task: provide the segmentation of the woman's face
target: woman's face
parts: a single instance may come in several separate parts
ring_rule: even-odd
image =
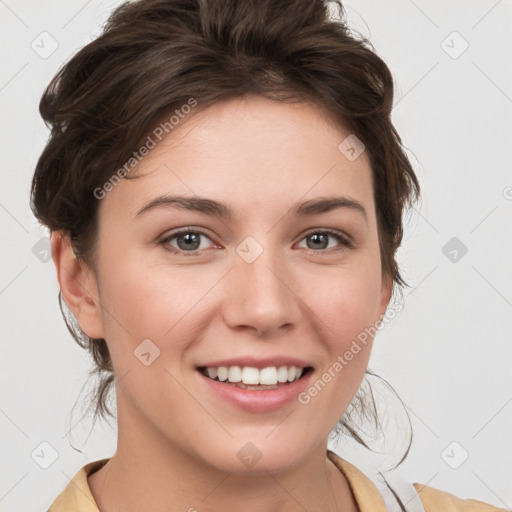
[[[324,450],[328,435],[350,404],[364,375],[371,349],[371,336],[362,344],[360,334],[377,323],[386,310],[392,284],[382,277],[371,172],[365,152],[354,160],[352,151],[344,152],[337,148],[348,135],[336,127],[324,110],[304,104],[284,104],[253,96],[226,101],[184,118],[130,173],[138,179],[120,181],[100,202],[97,253],[98,272],[88,284],[100,306],[97,317],[77,316],[87,335],[106,338],[116,374],[120,443],[157,445],[186,453],[213,467],[240,472],[291,467],[316,450]],[[200,370],[225,376],[237,381],[241,373],[246,382],[273,382],[295,377],[298,371],[281,367],[309,368],[297,382],[270,384],[258,391],[211,379]],[[195,201],[187,208],[162,200],[157,206],[146,208],[153,200],[172,195]],[[312,208],[316,200],[345,198],[336,209]],[[196,209],[202,199],[226,206]],[[190,232],[175,237],[177,229]]]

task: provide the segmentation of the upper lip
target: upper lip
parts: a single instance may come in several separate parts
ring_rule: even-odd
[[[198,365],[198,368],[205,367],[229,367],[233,366],[246,367],[252,367],[262,369],[267,367],[294,366],[301,368],[312,367],[307,361],[292,357],[280,355],[275,355],[277,356],[262,358],[257,358],[249,356],[232,358],[217,360]]]

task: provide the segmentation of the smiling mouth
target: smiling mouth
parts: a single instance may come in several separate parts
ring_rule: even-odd
[[[310,367],[283,366],[262,368],[233,366],[207,367],[203,366],[198,368],[199,372],[206,377],[215,381],[245,389],[260,390],[270,390],[279,388],[285,386],[303,378],[314,369]]]

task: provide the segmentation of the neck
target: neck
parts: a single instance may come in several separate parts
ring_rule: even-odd
[[[322,445],[304,457],[299,465],[283,470],[235,473],[221,470],[153,433],[136,428],[122,429],[120,421],[117,451],[103,467],[87,479],[93,496],[101,512],[153,510],[210,511],[238,511],[242,502],[245,512],[260,512],[264,510],[272,510],[278,512],[300,512],[311,510],[359,512],[350,488],[344,476],[326,456],[327,445]]]

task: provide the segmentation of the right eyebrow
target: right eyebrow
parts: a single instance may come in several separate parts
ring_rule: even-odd
[[[147,212],[156,208],[164,206],[173,207],[177,207],[202,213],[208,215],[212,215],[227,219],[231,219],[234,217],[233,212],[226,204],[210,199],[198,197],[172,196],[167,195],[162,195],[155,198],[145,205],[136,213],[135,218]]]

